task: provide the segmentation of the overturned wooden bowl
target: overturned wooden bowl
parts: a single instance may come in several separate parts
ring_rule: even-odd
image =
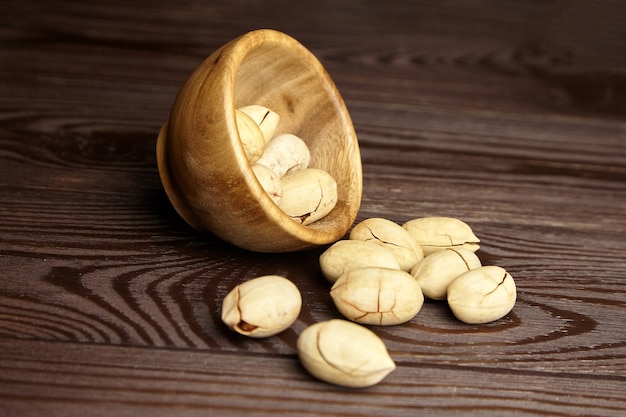
[[[162,127],[157,140],[157,163],[162,184],[172,204],[181,217],[194,228],[209,232],[238,247],[257,252],[284,252],[302,250],[333,242],[343,237],[354,222],[360,206],[362,191],[362,171],[359,147],[350,116],[334,83],[321,64],[310,51],[288,35],[272,30],[256,30],[234,39],[210,55],[193,73],[183,86],[173,104],[169,118]],[[277,112],[282,117],[276,133],[292,133],[303,139],[311,151],[311,167],[326,170],[337,182],[338,202],[334,209],[323,218],[307,226],[297,223],[274,204],[258,182],[244,154],[235,120],[235,109],[250,104],[260,104]]]

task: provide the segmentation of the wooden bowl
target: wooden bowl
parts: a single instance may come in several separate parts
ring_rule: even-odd
[[[157,160],[161,181],[172,204],[183,219],[196,229],[209,232],[238,247],[259,252],[284,252],[301,250],[333,242],[343,237],[354,222],[360,206],[362,191],[362,168],[357,138],[347,109],[335,85],[321,64],[310,51],[288,35],[272,30],[256,30],[234,39],[210,55],[193,73],[181,89],[161,130],[157,142]],[[258,182],[244,154],[235,121],[235,109],[248,104],[259,104],[278,112],[281,118],[277,133],[293,133],[306,141],[311,153],[311,167],[322,169],[331,174],[338,183],[338,204],[325,218],[306,226],[299,224],[285,214],[274,204]]]

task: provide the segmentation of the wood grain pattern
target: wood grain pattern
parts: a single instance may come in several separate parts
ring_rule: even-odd
[[[184,2],[99,0],[89,2],[27,0],[3,5],[0,31],[0,416],[276,415],[389,416],[442,415],[617,416],[626,411],[626,239],[626,24],[626,8],[621,1],[481,1],[313,2],[277,0],[273,2],[188,0]],[[176,215],[161,187],[155,162],[155,138],[181,84],[207,55],[233,37],[260,27],[284,30],[312,50],[325,66],[345,99],[359,138],[363,164],[363,202],[357,220],[375,216],[401,222],[418,216],[449,215],[466,220],[483,242],[478,255],[484,263],[505,267],[517,281],[519,299],[512,313],[491,325],[465,325],[455,320],[444,303],[428,301],[415,319],[402,326],[373,328],[384,340],[399,368],[377,386],[362,390],[340,389],[312,379],[296,361],[296,337],[309,324],[338,316],[316,261],[323,248],[292,254],[260,254],[237,249],[212,236],[196,233]],[[237,283],[269,272],[291,277],[302,291],[305,306],[297,322],[288,331],[266,340],[250,340],[229,331],[219,321],[220,300]]]

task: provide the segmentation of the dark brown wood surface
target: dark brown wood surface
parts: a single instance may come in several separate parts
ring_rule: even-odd
[[[0,17],[0,416],[375,415],[379,416],[474,415],[619,416],[626,412],[626,3],[619,1],[304,1],[186,0],[181,2],[117,0],[73,1],[2,1]],[[467,221],[483,242],[478,253],[484,264],[504,266],[516,280],[519,298],[512,314],[488,325],[465,325],[455,320],[444,303],[427,301],[419,315],[405,325],[372,329],[382,337],[398,367],[381,384],[362,390],[340,388],[312,379],[298,363],[294,346],[299,333],[309,324],[337,316],[316,259],[324,248],[293,254],[261,254],[244,251],[192,230],[175,214],[161,187],[155,163],[155,138],[181,84],[204,58],[228,40],[256,28],[271,28],[290,33],[318,56],[342,92],[359,136],[365,178],[360,218],[385,217],[398,222],[421,216],[453,216]],[[219,318],[222,297],[237,283],[268,272],[293,278],[303,293],[304,306],[298,321],[285,333],[263,340],[246,339],[226,330]]]

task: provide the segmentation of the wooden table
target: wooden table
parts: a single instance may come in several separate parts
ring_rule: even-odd
[[[0,18],[0,410],[2,416],[376,415],[381,416],[487,415],[616,416],[626,412],[626,5],[619,1],[400,1],[396,2],[318,1],[244,1],[25,0],[4,2]],[[357,220],[380,216],[399,222],[423,216],[453,216],[468,222],[483,242],[478,254],[485,265],[501,265],[513,275],[518,287],[518,302],[509,316],[488,325],[466,325],[455,320],[444,302],[427,301],[418,315],[406,325],[371,328],[384,340],[398,368],[381,383],[368,389],[339,388],[311,378],[296,360],[295,339],[308,324],[338,317],[317,261],[324,247],[293,254],[253,254],[192,230],[176,215],[163,191],[155,164],[155,139],[180,86],[203,59],[228,40],[258,27],[285,31],[308,47],[325,65],[345,99],[359,137],[364,175],[363,201]],[[269,339],[252,340],[230,332],[220,321],[221,299],[234,285],[264,273],[289,276],[301,289],[305,306],[292,328]]]

